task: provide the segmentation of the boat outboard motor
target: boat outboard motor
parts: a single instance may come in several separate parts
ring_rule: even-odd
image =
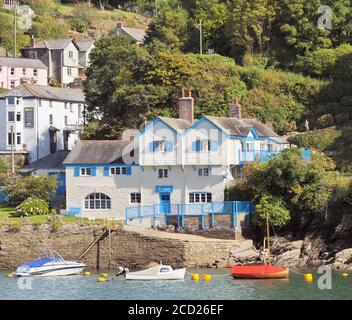
[[[128,268],[120,267],[122,266],[118,267],[118,273],[115,275],[118,276],[124,274],[130,271],[129,270]]]

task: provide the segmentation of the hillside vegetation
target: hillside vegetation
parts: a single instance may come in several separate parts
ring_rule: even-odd
[[[33,0],[20,1],[24,4],[29,4],[34,11],[36,15],[33,19],[31,29],[27,30],[18,29],[17,34],[17,53],[21,48],[29,43],[30,35],[34,35],[39,40],[65,38],[75,35],[79,38],[84,38],[91,37],[96,38],[109,33],[115,30],[117,21],[123,20],[126,27],[147,28],[150,20],[151,19],[133,12],[127,12],[116,9],[105,10],[86,3],[77,2],[69,3],[61,3],[55,0],[47,0],[43,1]],[[12,55],[14,50],[13,33],[14,28],[13,21],[13,12],[5,9],[0,9],[0,46],[4,47]]]

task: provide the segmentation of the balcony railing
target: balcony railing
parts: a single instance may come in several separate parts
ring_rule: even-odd
[[[261,162],[265,162],[267,161],[281,152],[277,151],[259,150],[253,150],[251,151],[239,151],[239,163],[242,164],[250,162],[256,162],[254,161]]]

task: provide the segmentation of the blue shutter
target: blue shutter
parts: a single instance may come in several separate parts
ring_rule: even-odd
[[[110,168],[108,167],[104,167],[104,171],[103,175],[105,176],[109,176],[110,174]]]
[[[126,175],[131,175],[132,173],[132,167],[126,167]]]
[[[96,176],[96,167],[92,167],[91,170],[91,176]]]
[[[166,142],[166,152],[172,152],[173,150],[173,143],[171,142]]]
[[[197,152],[201,151],[200,150],[200,140],[197,140],[193,142],[192,145],[192,151]]]
[[[78,167],[74,167],[74,176],[76,177],[80,176],[80,167],[76,166]]]
[[[152,141],[149,145],[149,152],[154,152],[155,150],[155,143],[153,142]]]
[[[211,143],[211,151],[217,151],[218,147],[218,142],[214,140],[212,140]]]

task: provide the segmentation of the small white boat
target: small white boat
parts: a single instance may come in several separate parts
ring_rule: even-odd
[[[186,268],[173,270],[171,266],[165,265],[160,264],[160,265],[140,271],[132,272],[126,272],[125,275],[126,280],[180,280],[184,279],[186,270]]]
[[[17,267],[16,272],[13,273],[14,275],[19,277],[28,276],[45,277],[52,276],[61,276],[76,275],[82,272],[86,266],[84,263],[75,261],[67,261],[62,258],[56,251],[50,248],[41,248],[38,250],[40,254],[38,259],[33,261],[24,263]]]

